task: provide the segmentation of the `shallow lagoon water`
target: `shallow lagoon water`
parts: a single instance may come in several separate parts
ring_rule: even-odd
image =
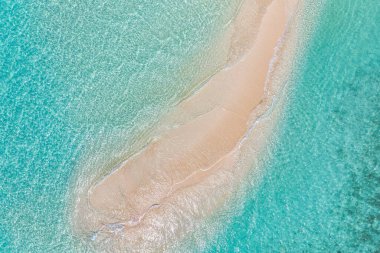
[[[130,1],[124,7],[122,2],[111,4],[80,1],[73,3],[33,1],[28,3],[5,1],[0,3],[0,109],[0,252],[78,252],[87,250],[87,246],[73,234],[69,225],[68,209],[71,204],[70,196],[79,165],[89,153],[107,150],[103,157],[114,151],[118,154],[111,158],[116,160],[123,156],[122,148],[142,129],[150,127],[158,116],[192,89],[194,85],[217,69],[223,59],[204,56],[203,60],[198,60],[203,51],[213,55],[212,48],[202,48],[219,34],[209,32],[222,29],[236,11],[237,3],[216,1],[193,1],[190,7],[171,1],[154,4]],[[336,0],[326,2],[316,30],[311,39],[293,81],[283,119],[279,122],[272,151],[263,157],[264,175],[261,184],[250,189],[241,203],[242,209],[236,211],[221,230],[215,231],[216,239],[201,247],[210,252],[321,252],[325,251],[358,252],[376,252],[380,247],[380,203],[379,141],[380,61],[379,35],[380,8],[377,1]],[[172,14],[163,19],[151,14],[165,12]],[[164,32],[150,37],[156,31]],[[176,22],[182,17],[184,22]]]
[[[95,156],[110,166],[134,147],[132,138],[151,126],[165,110],[177,102],[205,78],[214,72],[224,60],[211,49],[210,38],[215,38],[236,12],[238,2],[224,1],[193,1],[185,3],[174,1],[116,1],[112,2],[94,1],[1,1],[0,6],[0,179],[0,252],[76,252],[87,249],[71,231],[70,218],[73,191],[80,165],[88,156]],[[220,50],[215,43],[213,49]]]
[[[300,62],[288,96],[284,116],[278,124],[273,146],[263,159],[264,175],[259,186],[247,190],[247,198],[240,200],[242,208],[236,211],[232,220],[228,220],[208,252],[380,252],[380,151],[379,147],[380,133],[380,49],[380,31],[378,25],[380,18],[380,7],[377,1],[356,1],[338,0],[326,2],[322,10],[317,28],[308,45],[304,57]]]

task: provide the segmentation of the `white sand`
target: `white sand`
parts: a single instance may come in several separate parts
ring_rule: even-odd
[[[234,166],[234,154],[239,151],[237,147],[250,126],[254,109],[259,105],[264,98],[265,94],[264,90],[269,71],[270,63],[275,51],[276,45],[286,29],[286,25],[297,4],[297,0],[274,0],[267,9],[263,17],[255,40],[252,47],[244,57],[233,65],[220,71],[215,75],[195,94],[179,104],[172,114],[167,118],[186,118],[185,122],[164,132],[160,137],[143,150],[123,163],[118,169],[91,188],[88,193],[88,204],[94,213],[89,226],[93,230],[99,230],[112,234],[116,231],[105,224],[118,223],[123,238],[142,244],[147,243],[146,233],[160,235],[159,228],[165,228],[165,224],[152,225],[156,222],[170,222],[170,218],[179,214],[171,212],[175,209],[178,213],[180,209],[191,208],[188,203],[183,205],[182,201],[196,192],[205,180],[209,180],[216,172],[228,167]],[[211,213],[218,207],[217,203],[195,203],[191,205],[203,208],[200,212]],[[206,192],[212,197],[213,191]],[[153,238],[154,241],[160,241],[160,238]]]

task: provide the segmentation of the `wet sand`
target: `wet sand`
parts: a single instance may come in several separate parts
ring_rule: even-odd
[[[212,77],[203,87],[190,97],[182,102],[164,120],[173,124],[166,124],[166,130],[143,150],[127,160],[111,173],[89,189],[87,203],[93,212],[98,214],[91,222],[91,229],[96,231],[105,230],[112,234],[116,231],[124,236],[130,234],[128,230],[134,231],[134,240],[145,240],[136,233],[137,229],[148,231],[151,224],[158,221],[165,222],[164,218],[170,208],[165,211],[166,206],[178,206],[174,209],[187,207],[178,203],[178,199],[190,196],[194,190],[220,170],[234,166],[234,154],[239,151],[238,146],[252,123],[252,114],[257,106],[265,99],[265,87],[270,71],[270,64],[275,52],[276,47],[285,31],[287,22],[297,5],[297,0],[274,0],[267,9],[263,17],[255,40],[252,47],[241,60],[222,70]],[[201,212],[210,213],[219,205],[216,203],[206,204],[202,207],[202,203],[192,203],[205,210]],[[111,224],[117,224],[117,229],[112,228]],[[174,125],[177,119],[182,119]]]

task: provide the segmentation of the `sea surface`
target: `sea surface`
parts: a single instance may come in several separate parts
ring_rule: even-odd
[[[122,0],[108,1],[10,1],[0,1],[0,252],[90,252],[88,244],[72,232],[70,221],[74,193],[78,180],[115,164],[148,142],[147,133],[163,114],[226,63],[227,54],[223,42],[223,35],[238,9],[240,1],[186,1],[164,0],[152,1]],[[223,222],[224,226],[215,232],[215,238],[201,248],[206,252],[379,252],[380,242],[380,6],[377,0],[326,0],[297,67],[287,95],[283,116],[276,127],[275,140],[270,152],[263,155],[261,183],[247,188],[239,208]]]
[[[243,207],[235,213],[232,220],[228,220],[216,240],[210,246],[208,252],[380,252],[380,42],[380,5],[378,1],[333,0],[324,2],[316,29],[309,42],[306,51],[299,62],[287,100],[287,104],[282,120],[278,123],[274,147],[263,159],[265,174],[259,186],[248,191],[247,197],[242,202]]]

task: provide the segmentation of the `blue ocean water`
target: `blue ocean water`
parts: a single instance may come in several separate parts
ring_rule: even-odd
[[[249,192],[243,201],[243,207],[224,228],[209,248],[209,252],[380,252],[380,45],[380,5],[378,1],[335,0],[326,2],[322,10],[317,29],[312,36],[294,77],[286,108],[284,117],[278,125],[276,141],[272,151],[265,156],[263,163],[265,174],[260,185]]]
[[[205,78],[214,72],[225,59],[223,54],[218,55],[212,50],[220,50],[218,44],[209,41],[218,37],[225,26],[234,17],[239,1],[133,1],[46,1],[42,0],[26,1],[0,1],[0,252],[79,252],[87,249],[73,234],[69,225],[73,187],[78,168],[85,154],[93,152],[93,156],[102,155],[103,146],[114,148],[118,152],[123,148],[131,146],[133,136],[152,125],[160,114],[184,96]]]
[[[210,42],[232,17],[238,5],[238,1],[90,1],[0,1],[0,252],[78,252],[88,250],[73,234],[69,226],[68,207],[73,179],[81,159],[94,142],[99,147],[108,142],[115,143],[115,150],[129,141],[140,130],[137,126],[150,127],[159,115],[176,102],[223,63],[223,57],[214,53],[219,48]],[[374,252],[380,248],[380,203],[379,141],[380,133],[380,62],[379,5],[377,1],[334,0],[326,2],[319,23],[294,82],[284,120],[280,124],[277,143],[272,154],[265,159],[266,174],[261,185],[244,199],[244,210],[233,217],[215,240],[208,243],[210,252]],[[114,130],[123,129],[123,140]]]

